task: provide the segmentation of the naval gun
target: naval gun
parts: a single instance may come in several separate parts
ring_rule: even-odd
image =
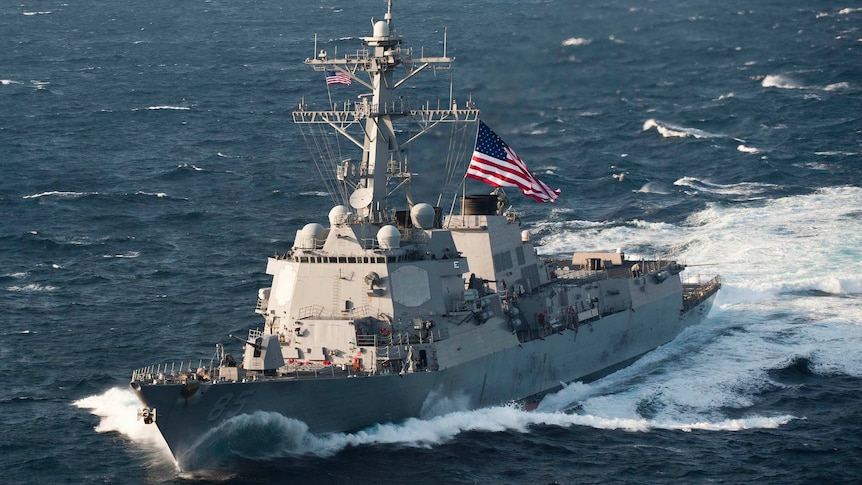
[[[247,371],[255,371],[262,372],[266,375],[275,375],[278,368],[284,366],[284,358],[281,349],[281,345],[276,335],[265,335],[261,334],[251,339],[242,339],[231,334],[229,337],[245,343],[242,367]]]

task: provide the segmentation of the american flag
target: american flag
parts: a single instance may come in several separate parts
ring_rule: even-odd
[[[554,190],[534,176],[519,157],[503,140],[480,121],[476,145],[467,172],[468,177],[484,182],[495,187],[518,187],[523,194],[539,202],[554,202],[560,194],[560,189]]]
[[[352,81],[351,77],[347,74],[343,72],[339,71],[326,71],[326,80],[327,84],[337,84],[350,85]]]

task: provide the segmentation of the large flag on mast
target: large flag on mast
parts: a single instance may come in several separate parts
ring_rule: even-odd
[[[476,144],[467,172],[468,177],[484,182],[495,187],[518,187],[523,194],[539,202],[554,202],[560,193],[559,189],[554,190],[531,173],[521,159],[503,140],[480,121]]]

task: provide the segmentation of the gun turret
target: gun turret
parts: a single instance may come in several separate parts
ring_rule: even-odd
[[[247,345],[251,346],[257,350],[261,350],[262,346],[259,344],[239,337],[229,334],[229,337],[238,341],[242,342]]]

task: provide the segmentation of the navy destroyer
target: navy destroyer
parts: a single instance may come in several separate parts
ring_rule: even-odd
[[[314,56],[304,61],[333,87],[365,90],[350,103],[330,104],[327,110],[311,110],[303,99],[292,118],[306,137],[318,134],[325,140],[310,142],[327,188],[336,202],[325,220],[309,223],[296,232],[294,244],[268,258],[265,272],[272,276],[271,286],[259,290],[256,311],[264,321],[241,340],[243,356],[238,362],[218,343],[212,360],[176,364],[162,363],[133,371],[130,385],[143,404],[138,418],[158,428],[181,468],[202,442],[242,414],[275,413],[302,423],[313,433],[348,431],[453,410],[442,402],[467,410],[514,401],[529,403],[571,381],[596,379],[626,365],[677,336],[681,330],[704,319],[721,284],[718,276],[699,283],[682,283],[683,264],[672,260],[628,260],[622,251],[578,252],[561,260],[539,256],[528,228],[523,225],[503,189],[550,203],[560,194],[536,178],[508,145],[479,120],[479,112],[471,101],[420,102],[394,93],[418,74],[449,68],[455,58],[447,56],[445,38],[442,55],[430,58],[404,47],[393,23],[391,0],[383,20],[372,21],[373,32],[355,52],[339,56],[314,47]],[[474,178],[497,188],[472,196],[454,190],[451,204],[440,197],[430,203],[413,200],[423,179],[409,170],[418,165],[425,174],[454,173],[457,187]],[[423,161],[408,149],[440,125],[470,139],[462,157],[455,144]],[[347,141],[359,157],[357,161],[339,156],[343,147],[326,140],[333,135]]]

